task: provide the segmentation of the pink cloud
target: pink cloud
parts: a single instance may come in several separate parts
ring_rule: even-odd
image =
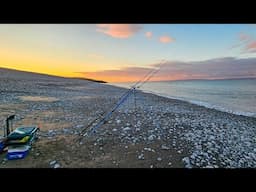
[[[135,24],[99,24],[98,23],[97,28],[98,26],[97,31],[101,32],[107,35],[111,36],[115,38],[128,38],[132,36],[136,33],[142,29],[141,25]]]
[[[161,36],[159,39],[160,42],[163,43],[170,43],[174,41],[174,39],[168,36]]]
[[[253,42],[248,43],[245,49],[249,52],[256,52],[256,41],[251,41]]]
[[[153,33],[151,32],[146,32],[145,35],[147,38],[151,38],[153,35]]]
[[[169,61],[163,64],[161,69],[150,79],[151,81],[172,80],[197,79],[217,79],[250,78],[256,78],[256,58],[243,58],[225,57],[223,58],[217,58],[208,60],[188,62],[176,61]],[[132,81],[136,82],[147,74],[153,68],[135,67],[130,67],[126,68],[123,68],[119,70],[108,70],[93,72],[76,72],[85,75],[85,77],[95,79],[101,79],[110,82],[119,82]],[[148,65],[154,68],[159,68],[160,63],[155,63],[157,64]]]
[[[240,32],[239,37],[240,42],[235,45],[232,46],[231,49],[236,48],[241,48],[241,54],[252,53],[256,53],[256,42],[255,38],[254,38],[251,36],[245,33],[241,33]]]

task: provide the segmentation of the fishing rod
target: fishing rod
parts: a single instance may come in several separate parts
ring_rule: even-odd
[[[102,116],[104,113],[101,114],[101,117],[102,117],[100,121],[88,131],[89,134],[91,133],[95,133],[98,128],[107,121],[110,117],[120,105],[126,101],[132,93],[134,93],[136,88],[141,87],[141,84],[140,86],[136,86],[140,84],[140,83],[144,84],[156,74],[160,69],[163,63],[161,63],[157,69],[155,68],[151,70],[142,78],[133,85],[131,86],[129,90],[128,90],[118,99],[117,104],[116,102],[114,106],[103,118]],[[88,135],[87,133],[83,133],[90,127],[98,120],[100,119],[100,117],[98,117],[89,124],[86,128],[82,130],[80,135],[84,136]]]
[[[95,119],[84,129],[83,129],[81,133],[82,133],[94,123],[99,119],[100,119],[100,117],[104,117],[102,116],[108,112],[103,112],[99,115],[101,116],[99,117]],[[119,101],[126,97],[129,93],[131,90],[130,88],[129,90],[124,93],[118,100]],[[116,101],[114,104],[116,105]],[[113,110],[112,108],[111,112]]]
[[[160,63],[159,67],[150,74],[139,86],[136,87],[139,88],[140,88],[147,82],[158,72],[159,72],[163,65],[164,63],[165,65],[165,62],[161,62],[163,63]]]
[[[103,117],[105,117],[108,115],[103,116],[104,114],[108,114],[111,112],[106,111],[108,112],[104,112],[100,113],[99,117],[96,118],[92,121],[81,131],[79,135],[81,136],[85,136],[87,135],[86,132],[96,121],[97,123],[97,120],[101,119],[101,121],[100,122],[104,124],[104,123],[106,120],[107,119]],[[122,94],[121,97],[119,97],[118,101],[122,100],[129,94],[132,89],[127,90],[129,91],[124,91],[126,92]],[[82,138],[78,139],[75,141],[80,141]],[[111,111],[115,110],[114,109],[114,108],[113,106]],[[117,104],[115,103],[114,103],[115,105]],[[102,120],[103,119],[105,120]]]
[[[148,79],[149,79],[149,77],[154,75],[155,73],[159,71],[161,67],[164,62],[164,60],[162,60],[158,68],[154,68],[151,70],[142,78],[136,83],[134,84],[136,85],[132,85],[137,88],[141,86],[136,86],[140,83],[143,82]]]

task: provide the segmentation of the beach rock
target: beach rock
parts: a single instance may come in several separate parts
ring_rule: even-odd
[[[192,168],[192,166],[191,166],[189,157],[185,157],[181,160],[185,163],[185,167],[188,168]]]
[[[150,135],[148,138],[149,141],[155,140],[153,139],[157,136],[153,135]]]
[[[55,163],[58,161],[54,160],[50,162],[50,166],[51,165],[57,164]]]
[[[155,152],[155,150],[150,148],[144,148],[145,151]]]
[[[121,123],[121,120],[116,120],[116,123],[119,124]]]
[[[82,128],[84,126],[82,125],[77,125],[76,128]]]
[[[139,160],[144,160],[144,154],[140,154],[138,157]]]
[[[60,168],[60,164],[56,163],[54,166],[54,168]]]
[[[122,130],[124,131],[128,131],[132,129],[130,127],[126,127]]]
[[[170,148],[165,145],[161,145],[161,149],[164,150],[169,150]]]
[[[208,165],[204,168],[214,168],[214,166],[210,165]]]

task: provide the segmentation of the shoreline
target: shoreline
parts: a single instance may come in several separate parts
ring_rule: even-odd
[[[176,100],[184,102],[188,102],[188,103],[203,107],[207,108],[208,109],[212,109],[216,110],[220,112],[224,112],[235,115],[249,117],[256,118],[256,113],[240,111],[233,111],[225,108],[221,106],[211,104],[207,102],[196,100],[188,100],[181,98],[176,97],[163,94],[154,92],[153,91],[141,90],[137,90],[143,92],[143,93],[147,93],[162,97],[174,100]],[[128,90],[128,88],[114,85],[108,84],[107,85],[113,86],[119,88],[123,88]]]
[[[145,93],[150,93],[158,96],[167,98],[181,101],[186,102],[199,106],[204,107],[208,109],[213,109],[221,112],[225,112],[231,114],[237,115],[240,116],[251,117],[256,118],[256,113],[247,112],[237,111],[233,111],[220,106],[214,105],[207,102],[202,101],[188,100],[176,97],[160,94],[154,92],[148,91],[141,91]]]

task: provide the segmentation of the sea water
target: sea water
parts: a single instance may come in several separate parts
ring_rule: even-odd
[[[208,108],[213,108],[218,110],[236,114],[240,115],[251,116],[256,117],[256,79],[233,79],[231,80],[192,80],[172,81],[150,82],[145,83],[140,89],[145,92],[150,92],[162,96],[175,99],[183,100],[199,105],[204,106]],[[135,83],[110,83],[113,85],[124,87],[129,87]]]

